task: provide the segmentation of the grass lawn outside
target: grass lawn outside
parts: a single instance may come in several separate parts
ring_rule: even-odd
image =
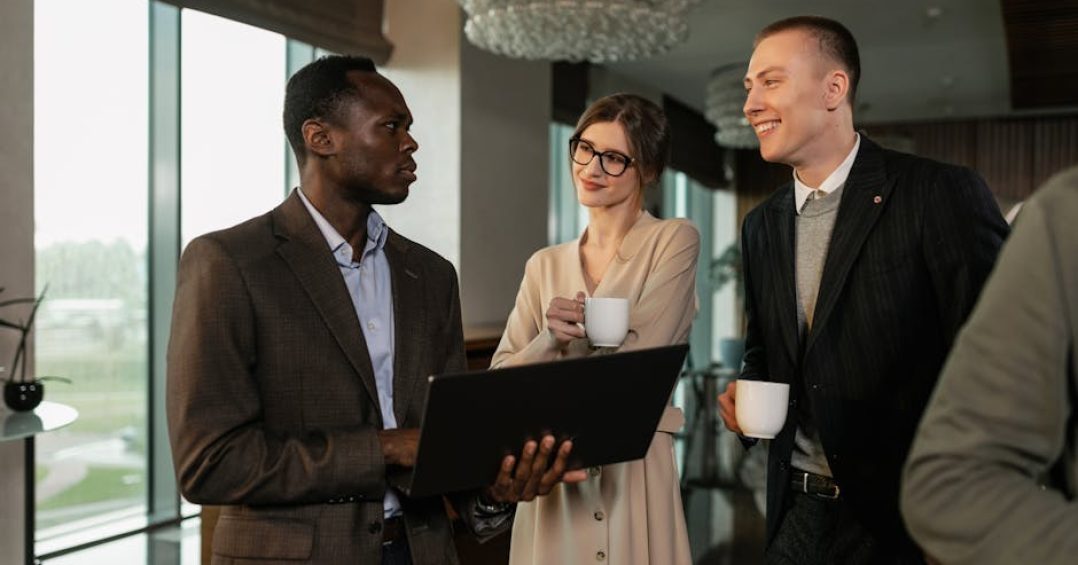
[[[147,489],[144,471],[139,469],[116,467],[91,467],[83,480],[77,484],[44,501],[39,502],[37,506],[37,528],[45,528],[69,521],[87,517],[101,511],[102,503],[117,507],[144,502]],[[39,480],[48,472],[44,467],[38,466],[36,473]],[[86,507],[83,511],[79,512],[79,507]]]

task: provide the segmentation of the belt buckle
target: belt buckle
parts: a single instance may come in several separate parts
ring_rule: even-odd
[[[840,487],[836,484],[832,484],[833,494],[819,493],[816,495],[826,499],[833,500],[837,500],[840,495]]]
[[[403,532],[404,525],[400,516],[396,516],[384,520],[382,532],[383,536],[382,542],[382,546],[385,547],[395,543],[401,539]]]

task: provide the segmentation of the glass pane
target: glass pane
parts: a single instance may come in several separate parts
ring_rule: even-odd
[[[286,39],[281,35],[193,10],[183,10],[182,15],[181,64],[181,122],[182,182],[181,227],[183,244],[206,232],[230,226],[265,212],[282,201],[286,193],[286,168],[282,114],[286,66]]]
[[[37,540],[43,540],[145,512],[147,482],[147,290],[146,257],[148,226],[148,3],[140,0],[36,0],[35,5],[35,210],[36,278],[39,289],[48,284],[48,296],[36,321],[36,374],[71,378],[72,384],[48,383],[46,399],[75,406],[81,414],[73,426],[38,436],[36,458]]]
[[[721,339],[740,339],[742,335],[742,307],[739,296],[740,274],[740,258],[739,251],[740,245],[737,221],[737,200],[733,191],[720,190],[714,192],[714,225],[712,237],[713,253],[712,262],[720,259],[717,266],[719,271],[733,276],[721,285],[715,284],[712,296],[714,312],[713,316],[712,333],[715,342],[714,351],[721,352]]]
[[[574,128],[553,121],[549,128],[550,142],[550,185],[551,193],[548,223],[549,243],[553,245],[576,239],[580,235],[589,220],[588,210],[578,202],[571,175],[571,164],[568,152],[568,144]]]

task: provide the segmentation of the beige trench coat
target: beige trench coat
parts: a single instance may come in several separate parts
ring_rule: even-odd
[[[690,552],[671,435],[684,424],[681,410],[668,407],[645,459],[593,469],[584,483],[558,486],[546,497],[518,505],[512,535],[510,564],[521,565],[604,563],[614,565],[674,565],[691,563]],[[620,350],[638,349],[686,342],[696,310],[695,277],[700,235],[687,220],[658,220],[645,211],[624,238],[615,257],[593,295],[630,298],[630,332]],[[524,279],[501,341],[492,361],[495,367],[538,362],[592,354],[586,339],[572,342],[566,352],[558,351],[546,327],[545,312],[553,297],[571,297],[586,289],[577,240],[538,251],[527,262]]]

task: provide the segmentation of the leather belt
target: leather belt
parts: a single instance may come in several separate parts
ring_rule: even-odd
[[[840,497],[840,488],[834,480],[828,477],[796,470],[791,471],[791,479],[790,486],[792,491],[816,496],[822,498],[834,500]]]
[[[382,543],[385,545],[401,541],[405,538],[405,524],[401,516],[396,516],[391,518],[385,519],[383,527]]]

